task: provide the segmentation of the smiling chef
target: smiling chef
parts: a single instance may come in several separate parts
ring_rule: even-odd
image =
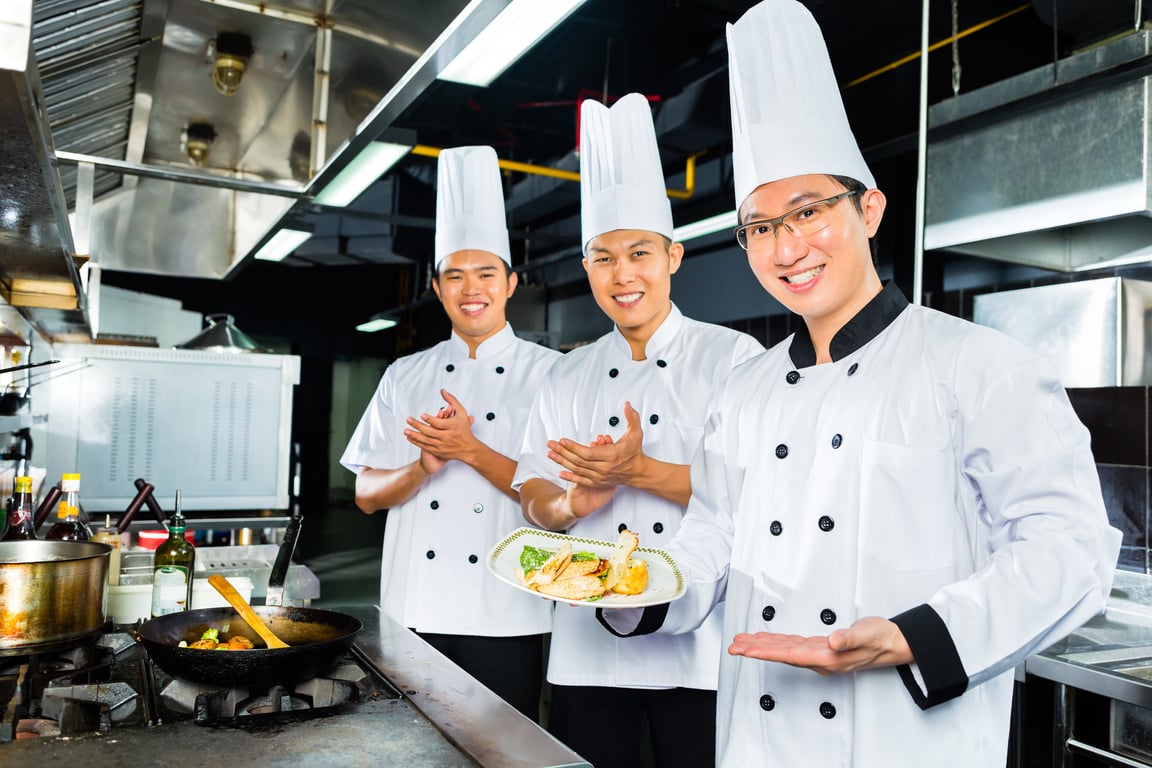
[[[995,331],[909,303],[894,285],[880,283],[869,247],[886,206],[851,134],[822,36],[813,16],[795,0],[764,0],[728,29],[738,240],[764,290],[804,319],[804,328],[733,373],[712,411],[701,451],[691,465],[692,498],[682,529],[668,549],[688,578],[687,595],[666,607],[599,612],[616,633],[689,632],[723,599],[728,652],[722,656],[718,696],[717,759],[722,766],[987,767],[1005,764],[1014,667],[1104,609],[1121,537],[1107,522],[1087,431],[1074,414],[1064,390],[1041,357]]]
[[[735,364],[764,351],[752,336],[684,317],[670,298],[672,275],[679,269],[684,247],[672,241],[672,217],[648,101],[634,92],[609,107],[590,99],[582,102],[580,151],[583,263],[595,301],[614,323],[614,329],[592,344],[569,352],[551,369],[533,405],[514,482],[527,517],[541,527],[613,542],[624,528],[637,533],[641,546],[662,547],[676,532],[690,493],[688,466],[703,433],[707,403]],[[553,686],[549,727],[553,734],[598,768],[639,765],[646,720],[657,766],[696,768],[713,763],[712,729],[715,721],[715,688],[721,636],[719,611],[693,634],[622,642],[601,630],[591,608],[557,605],[546,677]]]
[[[438,158],[434,289],[453,325],[450,338],[429,349],[395,361],[386,370],[340,461],[356,474],[356,505],[367,514],[389,509],[384,539],[380,599],[383,612],[415,631],[477,679],[529,717],[537,720],[543,673],[543,635],[551,629],[551,605],[526,594],[510,594],[484,566],[483,556],[501,539],[523,523],[517,494],[510,487],[529,404],[543,377],[559,353],[516,337],[506,319],[505,307],[518,282],[512,269],[498,159],[491,147],[481,146],[444,149]]]

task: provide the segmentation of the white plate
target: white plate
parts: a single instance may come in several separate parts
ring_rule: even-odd
[[[573,552],[589,551],[601,558],[609,558],[615,546],[614,542],[578,537],[522,526],[514,531],[494,546],[487,556],[487,566],[495,576],[510,585],[530,594],[559,602],[596,607],[641,607],[669,603],[683,596],[685,589],[685,580],[676,563],[668,553],[657,548],[638,547],[631,557],[645,560],[648,564],[649,580],[645,591],[637,595],[611,595],[593,600],[577,601],[549,596],[528,588],[517,578],[515,570],[519,565],[519,559],[524,546],[531,546],[555,551],[565,542],[571,543]]]

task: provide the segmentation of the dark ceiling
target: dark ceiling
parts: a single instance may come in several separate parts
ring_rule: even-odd
[[[743,0],[591,0],[487,89],[435,81],[393,124],[414,132],[419,143],[435,147],[490,143],[502,159],[575,170],[577,103],[586,97],[613,99],[635,90],[650,96],[670,187],[690,156],[699,153],[699,185],[691,199],[673,201],[677,225],[731,209],[729,116],[724,27],[754,3]],[[225,281],[181,279],[105,271],[106,284],[182,299],[187,309],[205,313],[231,312],[240,328],[256,338],[283,340],[301,354],[370,354],[389,357],[438,341],[446,331],[437,306],[420,306],[416,334],[359,334],[351,329],[377,311],[413,306],[425,293],[432,242],[435,160],[413,155],[404,160],[344,214],[340,228],[374,227],[391,236],[397,263],[358,263],[347,239],[330,238],[330,253],[316,251],[278,263],[248,262]],[[868,162],[890,198],[887,256],[899,281],[907,271],[900,254],[911,252],[920,82],[921,4],[912,0],[839,1],[805,0],[823,29],[843,92],[848,115]],[[960,94],[1043,65],[1133,23],[1133,4],[1116,0],[1039,0],[1031,5],[1014,0],[931,0],[929,39],[934,45],[960,30],[958,45],[942,44],[929,57],[928,103],[933,104],[953,96],[954,58],[958,60]],[[562,181],[547,183],[513,172],[507,175],[507,204],[516,265],[524,269],[526,260],[577,253],[579,185]],[[317,219],[336,214],[316,211]]]

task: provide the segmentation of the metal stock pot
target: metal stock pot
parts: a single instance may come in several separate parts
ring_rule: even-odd
[[[111,547],[102,543],[61,541],[0,541],[0,656],[22,655],[60,650],[77,646],[99,635],[105,622],[107,599],[107,574]]]

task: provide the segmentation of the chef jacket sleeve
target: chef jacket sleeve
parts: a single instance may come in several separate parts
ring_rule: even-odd
[[[1121,535],[1108,524],[1088,432],[1075,415],[1063,387],[1030,352],[1008,340],[981,335],[962,349],[954,367],[960,470],[971,491],[967,505],[958,498],[957,510],[973,513],[978,568],[969,577],[939,589],[926,603],[895,617],[915,657],[922,687],[908,668],[898,670],[912,697],[923,709],[938,704],[1009,670],[1029,656],[1060,639],[1103,610],[1110,591]]]
[[[386,369],[340,460],[341,465],[355,473],[363,468],[386,469],[395,469],[413,460],[418,452],[403,436],[406,414],[400,414],[397,409],[395,379],[396,363]]]
[[[731,511],[740,502],[738,497],[743,481],[743,469],[724,457],[723,417],[718,410],[714,410],[707,425],[703,441],[691,464],[692,495],[680,528],[666,549],[687,581],[684,596],[672,603],[643,609],[597,610],[597,616],[603,626],[613,634],[623,637],[653,633],[678,634],[690,632],[700,627],[716,605],[723,600],[727,584],[728,568],[731,557],[733,525]]]
[[[558,406],[558,381],[560,377],[557,365],[553,365],[535,396],[529,413],[515,473],[510,487],[518,492],[523,483],[534,478],[544,479],[562,488],[567,488],[567,483],[559,478],[560,465],[548,458],[547,441],[574,436],[563,431]]]

